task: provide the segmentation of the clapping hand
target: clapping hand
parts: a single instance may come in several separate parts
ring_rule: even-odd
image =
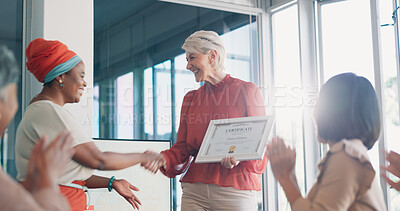
[[[295,166],[296,154],[295,150],[290,147],[285,145],[284,141],[282,138],[276,137],[278,138],[273,138],[271,142],[267,144],[267,155],[269,159],[272,170],[274,175],[278,181],[282,179],[286,179],[290,177],[290,176],[293,172]]]
[[[166,161],[164,157],[161,153],[156,153],[148,150],[144,152],[144,154],[146,157],[145,162],[142,162],[141,165],[142,166],[146,169],[154,173],[156,173],[158,170],[160,168],[165,165],[166,165]]]
[[[395,176],[399,178],[400,178],[400,154],[397,153],[393,151],[388,152],[390,153],[385,153],[386,160],[390,163],[389,164],[388,166],[382,166],[381,169],[383,169],[385,172],[382,172],[382,176],[386,179],[387,183],[393,188],[394,188],[398,191],[400,191],[400,181],[395,182],[386,175],[386,172],[389,172],[393,174]]]
[[[36,144],[33,150],[29,161],[26,179],[23,183],[24,187],[29,191],[33,192],[40,189],[47,188],[57,188],[57,182],[59,177],[64,170],[66,165],[71,159],[73,155],[74,151],[72,147],[73,139],[70,132],[66,131],[61,131],[58,135],[50,144],[46,137],[42,137]]]

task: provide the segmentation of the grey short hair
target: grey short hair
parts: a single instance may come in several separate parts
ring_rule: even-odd
[[[224,46],[220,37],[216,32],[212,31],[208,31],[200,30],[190,35],[185,41],[185,42],[182,47],[187,53],[200,53],[204,54],[208,53],[212,50],[216,50],[217,52],[217,57],[215,61],[215,68],[218,70],[224,71],[225,67],[224,65],[226,54]]]
[[[19,78],[20,71],[14,55],[11,50],[10,50],[5,46],[0,46],[0,100],[4,100],[6,98],[5,93],[6,93],[3,89],[8,85],[13,83],[17,83]]]

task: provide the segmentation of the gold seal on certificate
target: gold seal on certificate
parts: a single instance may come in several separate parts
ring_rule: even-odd
[[[197,163],[208,163],[219,162],[223,159],[221,158],[234,156],[236,160],[241,161],[262,159],[264,155],[268,136],[274,123],[274,116],[269,115],[265,116],[248,117],[227,119],[211,120],[204,138],[198,154],[195,161]]]
[[[234,151],[236,148],[233,144],[230,148],[229,146],[229,153],[234,153]]]

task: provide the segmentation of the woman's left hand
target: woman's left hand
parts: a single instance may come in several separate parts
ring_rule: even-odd
[[[278,181],[280,181],[284,179],[289,179],[294,170],[296,158],[296,154],[295,150],[290,147],[285,145],[284,141],[282,138],[276,137],[278,138],[273,138],[271,142],[267,144],[267,156],[268,156],[273,173]]]
[[[123,197],[132,205],[134,209],[138,209],[139,211],[139,205],[142,205],[138,198],[133,194],[132,190],[135,191],[139,191],[139,189],[131,184],[127,181],[123,179],[117,179],[119,180],[114,180],[112,184],[112,188],[114,189]]]
[[[221,165],[225,167],[226,168],[231,169],[239,164],[240,161],[236,161],[234,157],[226,157],[221,160]]]

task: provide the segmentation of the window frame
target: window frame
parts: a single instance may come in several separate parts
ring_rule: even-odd
[[[265,80],[274,88],[273,60],[272,31],[271,16],[275,13],[287,8],[294,4],[298,5],[299,26],[300,34],[299,40],[300,44],[301,52],[300,51],[303,88],[305,85],[314,85],[319,89],[324,82],[321,41],[318,36],[321,32],[321,9],[321,5],[340,2],[345,0],[324,0],[302,1],[291,0],[287,1],[283,1],[267,8],[266,13],[267,26],[266,37],[266,41],[268,45],[267,51],[269,55],[264,59],[269,63],[267,66],[267,71],[264,75]],[[305,153],[306,183],[307,190],[309,190],[314,182],[315,176],[317,169],[311,166],[317,164],[327,150],[327,147],[324,147],[315,140],[315,130],[311,128],[313,125],[312,119],[306,118],[303,123],[303,134],[312,140],[305,142],[305,152],[310,151],[313,156],[309,156],[309,153]],[[383,109],[384,101],[382,98],[383,85],[381,67],[381,54],[379,46],[380,35],[379,32],[380,23],[377,22],[379,15],[377,2],[374,0],[370,0],[370,4],[372,43],[375,86],[379,103]],[[268,174],[272,173],[269,168],[265,181],[267,185],[267,190],[270,194],[265,199],[268,203],[268,210],[278,210],[277,189],[277,182]],[[396,31],[397,75],[399,79],[400,73],[400,60],[399,29],[396,21]],[[388,187],[384,179],[380,177],[380,182],[382,187],[387,205],[389,208],[390,202],[387,196]],[[379,140],[379,151],[386,149],[384,125]],[[383,153],[379,153],[379,162],[382,166],[385,162]],[[303,118],[310,116],[312,111],[308,110],[303,112]],[[393,0],[393,7],[397,8],[397,0]],[[399,97],[400,100],[400,80],[398,80]],[[272,98],[269,102],[273,105],[275,103]],[[270,96],[274,96],[270,90]],[[311,141],[314,140],[314,145]],[[400,103],[398,102],[400,110]]]

